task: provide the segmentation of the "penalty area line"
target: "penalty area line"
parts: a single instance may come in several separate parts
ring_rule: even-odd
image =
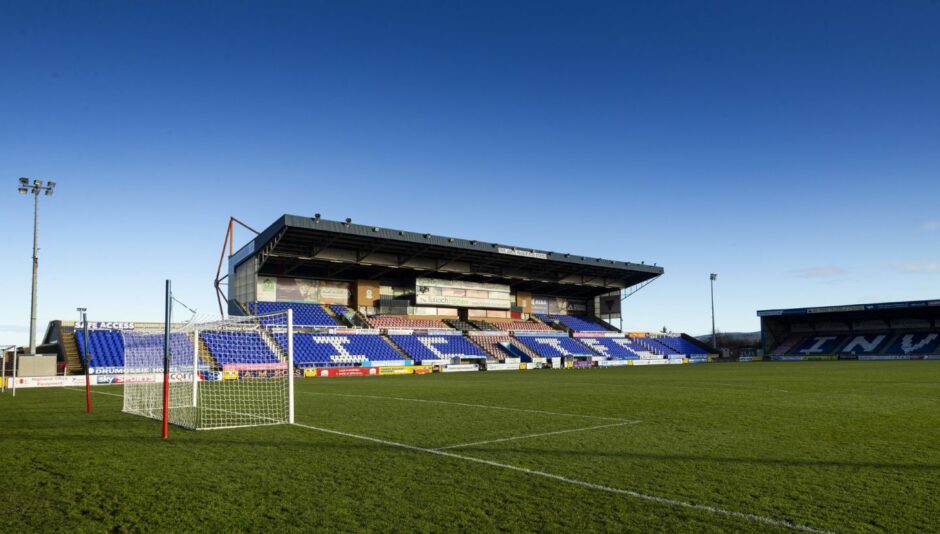
[[[315,395],[389,400],[434,404],[451,405],[465,407],[499,410],[557,416],[583,418],[600,420],[615,421],[622,423],[637,423],[640,421],[615,417],[568,413],[547,411],[535,409],[518,408],[494,405],[489,405],[458,402],[428,399],[422,399],[373,395],[331,393],[304,391],[300,391],[299,393]]]
[[[834,534],[830,531],[774,518],[731,510],[633,491],[575,479],[551,473],[455,453],[437,449],[430,449],[363,435],[356,434],[303,424],[295,422],[294,426],[325,433],[367,441],[387,446],[476,463],[518,472],[533,476],[538,476],[589,489],[628,496],[638,499],[676,507],[707,512],[772,526],[806,532],[821,534]]]
[[[550,436],[608,428],[618,427],[628,425],[637,424],[641,421],[629,421],[631,422],[616,423],[569,429],[533,434],[522,435],[475,442],[465,443],[435,448],[434,450],[438,451],[484,445],[495,443]]]
[[[123,398],[123,394],[118,394],[100,391],[96,391],[92,388],[92,393],[101,395],[105,395],[119,397]],[[63,389],[85,393],[85,389],[82,389],[65,387]]]

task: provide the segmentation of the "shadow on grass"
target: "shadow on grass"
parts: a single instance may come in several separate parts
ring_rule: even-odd
[[[773,465],[796,467],[822,467],[920,470],[927,471],[940,470],[940,463],[910,463],[804,459],[760,458],[742,458],[672,453],[661,453],[646,451],[634,451],[613,453],[577,450],[567,450],[517,447],[504,449],[488,449],[484,447],[453,448],[448,452],[460,453],[490,453],[494,452],[541,456],[574,456],[598,458],[616,458],[630,461],[637,460],[657,461],[706,462],[718,464]]]
[[[289,450],[308,449],[319,453],[332,450],[368,452],[378,450],[396,450],[393,446],[373,443],[359,442],[353,438],[345,442],[321,433],[327,439],[315,442],[283,436],[260,439],[256,436],[247,436],[242,440],[225,437],[223,433],[238,432],[258,433],[258,429],[206,431],[200,432],[172,428],[170,440],[165,443],[159,436],[159,427],[154,425],[153,434],[142,434],[139,427],[128,433],[116,434],[54,434],[5,436],[9,442],[63,442],[81,444],[121,443],[151,446],[161,443],[218,449],[220,446],[278,448]],[[564,456],[600,459],[617,459],[631,461],[682,462],[702,462],[718,464],[760,465],[764,466],[890,469],[927,472],[940,471],[940,463],[912,463],[803,459],[763,458],[742,458],[687,454],[661,453],[646,451],[612,452],[518,447],[497,449],[482,447],[467,447],[447,450],[449,454],[466,455],[473,453],[507,453],[526,456],[555,457]],[[333,451],[323,455],[334,458]],[[488,459],[477,454],[475,458]],[[376,436],[380,439],[395,439]]]

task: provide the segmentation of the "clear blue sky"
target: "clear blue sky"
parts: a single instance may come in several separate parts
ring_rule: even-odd
[[[14,192],[18,176],[59,181],[57,195],[41,200],[39,322],[74,317],[75,306],[87,306],[95,320],[160,320],[163,279],[172,277],[179,299],[207,314],[216,308],[211,283],[229,214],[262,228],[283,213],[314,214],[364,223],[663,265],[667,274],[627,301],[625,327],[705,333],[710,330],[708,272],[720,273],[716,289],[720,330],[757,330],[756,309],[940,297],[940,2],[912,0],[901,2],[423,2],[419,3],[305,2],[3,2],[0,7],[0,196],[0,222],[5,242],[0,268],[0,343],[27,341],[32,205]]]

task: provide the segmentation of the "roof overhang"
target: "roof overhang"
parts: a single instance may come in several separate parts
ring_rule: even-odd
[[[783,309],[758,311],[757,315],[762,318],[795,321],[800,321],[826,319],[852,319],[870,316],[887,316],[891,317],[931,315],[940,315],[940,299],[931,300],[861,304]]]
[[[505,283],[517,290],[563,296],[587,297],[634,286],[663,275],[663,267],[548,251],[536,250],[509,245],[435,235],[307,217],[284,215],[229,259],[231,268],[251,257],[258,258],[258,275],[285,276],[330,279],[385,279],[417,276]]]

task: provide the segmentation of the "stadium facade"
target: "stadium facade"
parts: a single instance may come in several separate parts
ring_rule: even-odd
[[[201,332],[195,341],[206,377],[244,376],[259,365],[275,365],[287,347],[284,335],[265,325],[266,316],[292,309],[294,320],[293,353],[296,373],[311,376],[394,374],[423,372],[695,363],[710,361],[716,350],[686,335],[631,332],[612,326],[611,321],[622,322],[621,301],[665,273],[659,266],[408,231],[285,214],[236,251],[232,218],[215,283],[221,311],[232,317],[258,316],[256,331],[219,336],[210,331]],[[47,331],[45,346],[59,357],[60,367],[76,374],[87,368],[105,383],[121,374],[129,332],[154,325],[130,322],[93,323],[86,343],[76,322],[54,320]],[[254,347],[250,356],[229,354],[231,344]]]
[[[646,283],[664,274],[662,267],[464,239],[284,214],[228,259],[228,314],[237,315],[249,312],[246,303],[262,301],[316,302],[352,306],[369,315],[405,311],[419,315],[517,318],[522,314],[571,314],[618,317],[621,291]],[[451,292],[429,281],[445,282]],[[488,287],[491,294],[480,293]],[[602,302],[599,297],[610,297]]]
[[[844,359],[874,360],[883,359],[940,359],[940,299],[929,300],[767,310],[757,311],[761,324],[762,349],[773,360],[821,360]]]

